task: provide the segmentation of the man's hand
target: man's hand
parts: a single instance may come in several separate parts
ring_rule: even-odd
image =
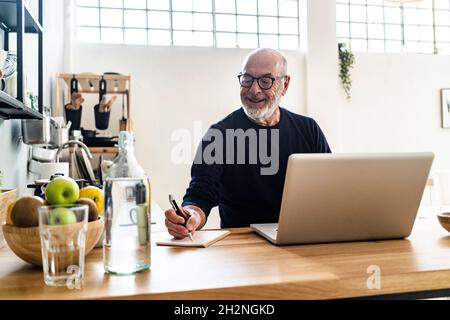
[[[169,233],[177,239],[182,239],[188,236],[189,231],[193,234],[204,225],[204,222],[206,219],[201,209],[191,206],[187,207],[179,207],[184,212],[186,216],[190,216],[185,226],[185,218],[178,216],[173,208],[168,208],[165,212],[165,224],[167,228]]]

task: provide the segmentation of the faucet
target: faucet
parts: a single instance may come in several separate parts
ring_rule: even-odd
[[[62,150],[67,146],[71,144],[76,144],[83,148],[87,155],[89,159],[91,159],[93,158],[91,153],[88,148],[83,142],[76,140],[70,140],[66,142],[59,146],[58,150],[55,156],[55,162],[59,162],[59,156]]]

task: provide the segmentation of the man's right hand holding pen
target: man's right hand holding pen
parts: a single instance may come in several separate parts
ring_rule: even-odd
[[[177,215],[175,211],[172,207],[168,208],[165,212],[165,224],[167,228],[169,233],[173,236],[178,239],[182,239],[188,236],[190,231],[194,236],[195,231],[202,228],[206,222],[206,217],[202,210],[198,207],[190,205],[182,208],[180,205],[179,209],[183,211],[184,215],[189,217],[186,223],[184,218]]]

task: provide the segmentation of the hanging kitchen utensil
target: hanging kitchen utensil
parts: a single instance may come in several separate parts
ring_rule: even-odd
[[[76,130],[80,130],[81,120],[82,111],[82,107],[80,104],[79,108],[73,105],[73,98],[74,94],[78,93],[78,81],[75,76],[74,74],[73,77],[70,82],[70,103],[65,105],[65,108],[66,122],[70,122],[72,123],[71,127],[71,131]]]
[[[99,178],[99,181],[100,185],[103,185],[103,176],[101,166],[102,163],[104,158],[102,153],[101,155],[100,153],[98,167],[97,169]]]
[[[74,75],[70,82],[71,88],[70,90],[71,94],[75,92],[78,92],[78,81],[75,77]]]
[[[105,104],[104,109],[105,112],[109,112],[110,111],[112,106],[117,98],[117,96],[113,96],[112,98],[108,100]],[[102,100],[106,101],[106,98],[105,98]]]
[[[122,117],[119,121],[119,130],[122,131],[126,131],[127,127],[127,119],[125,117],[125,98],[123,94],[122,97]],[[128,91],[127,89],[126,94],[128,97]]]
[[[106,80],[102,77],[102,78],[99,83],[99,105],[102,101],[104,96],[106,96],[107,92],[107,84]],[[103,113],[103,110],[99,110],[102,111]]]
[[[99,102],[94,108],[95,118],[95,122],[96,128],[100,130],[104,130],[108,128],[109,125],[110,111],[99,109],[102,104],[102,100],[104,100],[104,96],[106,96],[107,92],[107,83],[103,76],[99,83]]]

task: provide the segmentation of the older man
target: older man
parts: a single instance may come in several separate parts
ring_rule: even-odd
[[[177,238],[181,239],[203,227],[212,208],[218,205],[222,227],[243,227],[253,223],[273,223],[278,221],[288,157],[295,153],[330,153],[331,151],[324,135],[317,123],[312,119],[289,111],[280,107],[280,101],[289,87],[290,77],[287,73],[287,63],[285,57],[279,52],[272,49],[261,48],[253,51],[245,59],[239,77],[241,102],[243,106],[212,126],[203,138],[192,166],[191,174],[192,178],[183,200],[182,209],[189,218],[187,222],[172,209],[165,210],[166,226],[170,234]]]

